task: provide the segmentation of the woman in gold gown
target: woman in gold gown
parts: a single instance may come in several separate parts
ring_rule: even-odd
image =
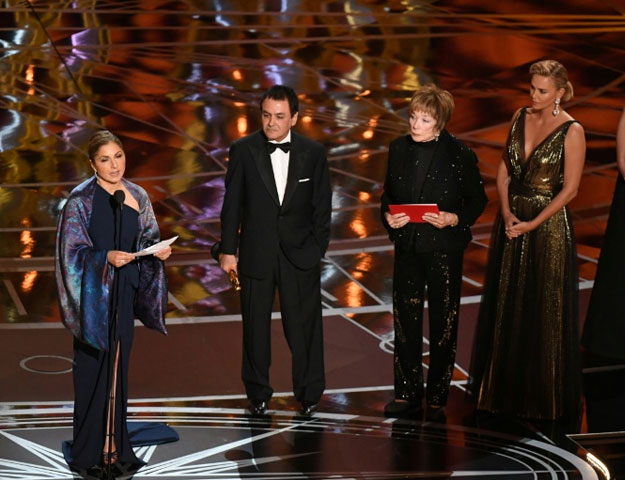
[[[514,114],[507,142],[497,174],[497,190],[500,203],[500,212],[495,222],[470,371],[469,390],[476,398],[478,410],[540,419],[573,418],[579,414],[581,399],[581,376],[578,333],[578,281],[575,243],[572,223],[567,204],[576,196],[582,173],[585,154],[584,128],[559,106],[573,97],[573,91],[565,67],[553,60],[545,60],[531,65],[531,107],[521,108]]]

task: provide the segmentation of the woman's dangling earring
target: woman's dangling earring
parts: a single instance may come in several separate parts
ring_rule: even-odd
[[[557,116],[560,112],[559,108],[560,100],[561,99],[557,98],[554,103],[555,105],[554,109],[552,112],[553,116]]]

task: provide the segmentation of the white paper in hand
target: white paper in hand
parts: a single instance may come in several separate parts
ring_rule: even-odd
[[[133,254],[137,257],[153,254],[165,248],[173,243],[179,236],[175,236],[171,238],[166,240],[164,240],[159,242],[141,251]]]

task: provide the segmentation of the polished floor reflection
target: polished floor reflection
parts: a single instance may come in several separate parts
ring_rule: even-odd
[[[10,427],[14,408],[61,405],[66,419],[71,411],[71,339],[60,324],[52,269],[55,220],[71,188],[91,174],[84,148],[95,129],[108,127],[122,138],[128,158],[127,177],[148,190],[164,236],[180,235],[168,268],[170,337],[162,338],[138,328],[131,372],[131,398],[167,403],[208,402],[202,407],[242,406],[243,390],[239,380],[240,328],[238,300],[207,251],[219,234],[219,218],[228,148],[232,141],[260,127],[257,102],[265,89],[276,82],[294,86],[302,105],[297,130],[325,144],[328,152],[333,190],[332,241],[322,271],[328,393],[321,404],[323,412],[377,416],[392,395],[391,246],[379,221],[378,208],[389,140],[406,132],[408,99],[417,86],[433,80],[454,94],[457,107],[448,129],[476,150],[491,202],[473,230],[475,239],[466,252],[460,342],[447,424],[467,427],[472,411],[463,394],[492,221],[497,209],[494,175],[513,111],[528,103],[528,66],[537,59],[556,58],[567,66],[577,96],[565,108],[584,125],[589,146],[580,193],[571,204],[578,244],[582,315],[586,309],[616,177],[614,132],[624,103],[625,69],[623,0],[599,0],[490,2],[482,0],[410,1],[141,1],[4,1],[0,13],[0,397],[1,433]],[[623,430],[622,393],[602,396],[613,380],[600,378],[622,368],[594,358],[587,372],[588,414],[576,434]],[[290,409],[289,352],[276,320],[272,371],[279,409]],[[615,409],[606,419],[603,404]]]
[[[474,479],[584,479],[597,478],[592,468],[579,457],[572,441],[566,449],[543,438],[530,439],[520,434],[503,434],[470,427],[400,420],[383,422],[380,418],[356,415],[318,414],[311,418],[301,418],[289,411],[273,410],[263,418],[246,417],[241,409],[190,408],[152,405],[162,411],[160,415],[134,415],[132,422],[166,422],[174,427],[181,438],[177,443],[138,447],[137,454],[150,463],[132,478],[160,479],[189,478],[260,478],[270,480],[303,478],[310,479],[349,478],[387,480],[397,478],[407,479],[460,477]],[[37,428],[16,428],[0,431],[0,447],[19,463],[20,472],[5,467],[4,472],[14,474],[10,478],[44,478],[67,479],[73,478],[57,449],[58,441],[71,435],[71,427],[67,421],[41,422],[30,420]]]

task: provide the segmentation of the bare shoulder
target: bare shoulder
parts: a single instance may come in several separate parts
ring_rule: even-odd
[[[574,119],[572,117],[571,120],[575,123],[571,123],[571,124],[568,129],[567,133],[567,137],[571,136],[573,138],[584,138],[584,129],[582,125]]]
[[[585,151],[586,145],[584,130],[583,126],[576,121],[570,124],[566,133],[565,140],[565,148],[567,152],[577,152],[583,156]]]

